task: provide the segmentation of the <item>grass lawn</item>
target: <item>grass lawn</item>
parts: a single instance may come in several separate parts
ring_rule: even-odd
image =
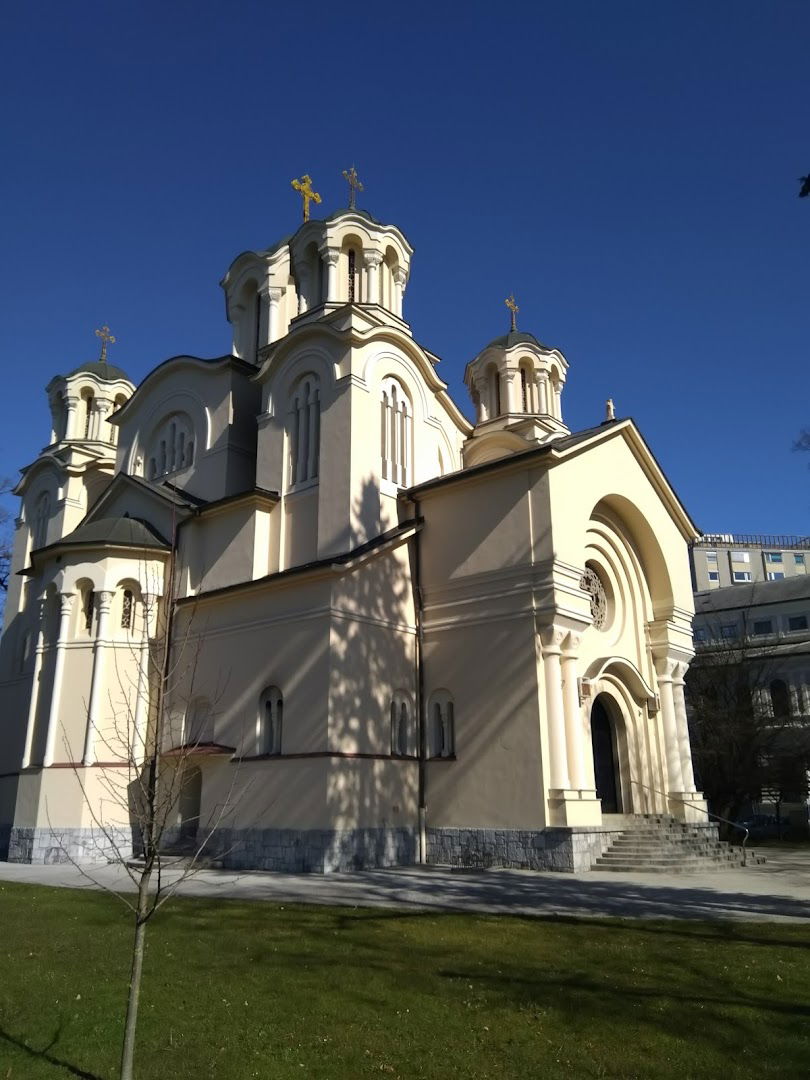
[[[810,938],[806,925],[724,924],[602,920],[581,921],[309,907],[187,899],[168,904],[149,927],[136,1065],[138,1080],[278,1078],[555,1078],[676,1078],[686,1080],[809,1076],[810,1065]],[[131,929],[122,905],[106,894],[6,884],[0,888],[0,1080],[80,1077],[114,1080],[121,1041]]]

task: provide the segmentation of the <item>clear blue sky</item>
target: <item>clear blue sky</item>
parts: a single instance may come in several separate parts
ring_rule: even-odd
[[[98,354],[93,330],[106,321],[119,339],[111,357],[137,380],[174,353],[219,356],[231,345],[219,281],[236,253],[268,245],[297,226],[301,212],[289,180],[309,171],[329,213],[346,200],[341,170],[355,163],[367,189],[359,205],[402,228],[416,248],[404,309],[418,340],[442,357],[440,372],[469,415],[462,379],[465,362],[509,324],[503,298],[513,290],[520,304],[519,326],[562,350],[571,363],[563,410],[573,430],[602,420],[605,397],[614,396],[619,416],[632,414],[698,525],[708,531],[810,532],[808,456],[790,452],[793,439],[810,418],[808,263],[810,256],[810,199],[799,202],[797,177],[810,171],[810,2],[722,0],[390,4],[226,2],[47,3],[5,5],[0,47],[2,98],[2,267],[0,473],[15,474],[46,442],[50,423],[43,389],[50,377]]]

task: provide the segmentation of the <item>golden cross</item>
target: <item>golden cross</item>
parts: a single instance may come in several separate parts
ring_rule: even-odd
[[[520,309],[515,301],[514,295],[510,293],[510,296],[505,300],[505,304],[511,313],[511,330],[512,332],[516,331],[516,315]]]
[[[116,343],[116,338],[110,332],[109,325],[105,325],[100,329],[95,329],[95,335],[100,338],[102,342],[100,358],[99,359],[101,363],[107,363],[107,345]]]
[[[310,216],[309,209],[309,204],[311,200],[318,204],[322,203],[321,196],[316,192],[312,190],[312,182],[311,178],[308,174],[304,174],[300,180],[296,179],[291,181],[291,186],[300,193],[303,201],[303,218],[304,222],[308,221]]]
[[[355,209],[356,205],[356,191],[364,192],[364,187],[360,180],[353,164],[349,171],[343,170],[342,175],[349,185],[349,209]]]

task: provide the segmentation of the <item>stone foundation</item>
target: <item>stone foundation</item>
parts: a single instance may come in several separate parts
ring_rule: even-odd
[[[276,871],[302,873],[345,872],[377,868],[413,865],[417,861],[418,837],[414,827],[329,830],[301,830],[270,828],[223,828],[217,831],[206,846],[203,858],[218,860],[226,869]],[[172,838],[167,835],[165,847],[170,847]]]
[[[11,825],[0,825],[0,861],[8,861],[9,844],[11,831]]]
[[[133,850],[133,838],[131,829],[117,828],[104,831],[90,827],[42,828],[29,827],[12,827],[9,834],[7,862],[43,864],[74,863],[83,865],[102,864],[119,860],[121,856],[130,857]],[[111,836],[114,841],[114,845],[109,841]]]
[[[471,868],[499,867],[568,872],[578,872],[590,870],[595,859],[601,855],[622,830],[600,829],[573,826],[528,830],[469,828],[427,828],[428,863]]]

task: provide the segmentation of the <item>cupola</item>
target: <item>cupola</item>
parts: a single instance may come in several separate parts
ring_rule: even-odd
[[[467,466],[520,451],[570,432],[563,421],[561,403],[568,365],[561,352],[542,343],[533,334],[517,331],[514,307],[510,332],[490,342],[465,369],[465,382],[476,409],[476,422],[474,430],[464,447],[464,461]]]

